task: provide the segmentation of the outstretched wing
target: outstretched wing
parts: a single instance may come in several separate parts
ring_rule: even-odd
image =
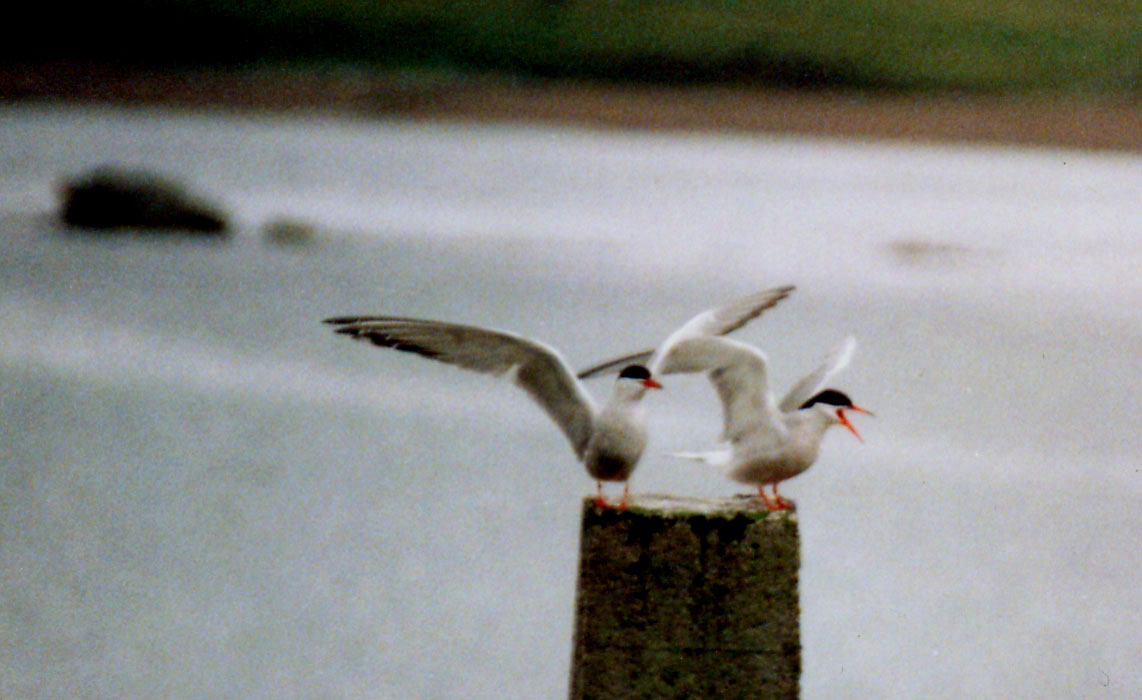
[[[767,362],[763,353],[753,346],[727,338],[715,336],[700,336],[679,341],[660,360],[660,373],[667,374],[706,371],[722,403],[724,428],[722,438],[732,442],[747,432],[759,430],[774,432],[781,430],[780,421],[774,399],[768,387]]]
[[[324,320],[335,327],[335,332],[382,347],[408,352],[465,369],[495,376],[508,376],[534,399],[563,431],[578,456],[582,458],[591,435],[594,405],[566,362],[557,351],[546,344],[507,332],[471,326],[426,320],[395,317],[337,317]]]
[[[580,372],[578,378],[584,379],[616,371],[630,364],[647,364],[653,376],[661,372],[661,359],[676,344],[686,339],[702,336],[720,336],[728,334],[738,329],[787,297],[795,290],[795,286],[783,286],[761,291],[735,300],[722,306],[706,310],[696,315],[672,333],[658,348],[634,353],[600,363]]]
[[[779,405],[780,410],[785,412],[794,411],[821,390],[833,375],[846,367],[850,362],[856,347],[856,339],[852,336],[848,336],[833,348],[818,367],[795,384],[784,397]]]
[[[791,284],[758,292],[735,300],[722,306],[707,310],[693,317],[672,334],[671,338],[683,339],[700,335],[726,335],[740,328],[790,295],[796,289]]]

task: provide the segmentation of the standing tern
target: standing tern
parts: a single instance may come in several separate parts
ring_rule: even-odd
[[[602,494],[602,481],[624,481],[623,499],[619,507],[625,509],[628,495],[627,482],[647,443],[647,432],[641,400],[647,390],[662,388],[643,365],[631,364],[622,370],[608,401],[600,407],[596,405],[558,351],[544,343],[508,332],[472,326],[418,319],[379,316],[329,318],[324,322],[337,326],[335,332],[382,347],[409,352],[472,371],[509,378],[532,397],[559,427],[570,442],[577,457],[597,483],[598,494],[596,506],[607,506]]]
[[[621,481],[624,485],[620,508],[626,508],[629,491],[629,479],[647,443],[647,432],[641,399],[648,389],[662,388],[640,358],[649,357],[656,351],[647,351],[607,365],[608,369],[622,367],[609,400],[598,408],[559,352],[546,344],[508,332],[460,324],[387,316],[349,316],[324,319],[338,333],[382,347],[410,352],[457,367],[496,376],[506,376],[531,396],[559,427],[597,485],[596,506],[605,507],[601,481]],[[689,326],[713,333],[727,333],[748,322],[786,297],[791,288],[765,291],[699,314],[668,338],[668,343]]]
[[[768,385],[766,357],[758,348],[728,338],[710,337],[686,339],[661,361],[660,374],[706,371],[721,400],[724,426],[722,440],[728,443],[728,449],[699,453],[682,453],[677,456],[699,460],[726,470],[733,480],[757,486],[759,496],[769,510],[782,510],[793,506],[778,494],[778,483],[803,473],[816,461],[821,443],[828,428],[840,424],[864,441],[845,413],[850,411],[872,415],[870,411],[853,403],[847,395],[835,389],[822,389],[824,382],[849,363],[857,341],[850,336],[835,348],[818,368],[797,383],[778,404]],[[765,494],[764,486],[772,485],[772,500]]]

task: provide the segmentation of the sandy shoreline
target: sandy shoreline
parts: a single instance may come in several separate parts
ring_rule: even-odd
[[[1036,97],[941,96],[921,97],[706,87],[638,87],[565,83],[532,83],[493,77],[461,77],[335,70],[154,71],[58,64],[0,67],[0,103],[11,104],[45,101],[156,105],[182,109],[221,109],[248,112],[337,114],[361,119],[401,117],[489,122],[523,122],[574,125],[589,128],[629,128],[775,133],[940,142],[981,142],[1018,145],[1055,146],[1142,152],[1142,101]]]

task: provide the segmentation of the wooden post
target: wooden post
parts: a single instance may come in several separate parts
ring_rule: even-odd
[[[768,512],[751,499],[704,500],[642,495],[632,498],[628,511],[595,508],[592,497],[584,500],[574,648],[570,696],[572,700],[694,699],[797,698],[799,694],[800,659],[798,583],[799,539],[796,514],[792,511]]]

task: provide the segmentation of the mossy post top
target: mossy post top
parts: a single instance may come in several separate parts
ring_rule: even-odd
[[[697,698],[798,698],[800,661],[798,575],[800,557],[797,518],[795,511],[767,511],[757,498],[703,499],[642,495],[633,497],[627,510],[596,507],[591,498],[584,500],[571,687],[572,699]]]
[[[731,518],[740,516],[756,520],[778,521],[789,520],[797,522],[796,509],[777,511],[767,510],[763,502],[755,496],[739,496],[716,498],[702,498],[655,494],[632,494],[629,498],[628,509],[633,515],[674,519],[696,517],[716,517]],[[587,506],[593,507],[593,499],[588,499]]]

